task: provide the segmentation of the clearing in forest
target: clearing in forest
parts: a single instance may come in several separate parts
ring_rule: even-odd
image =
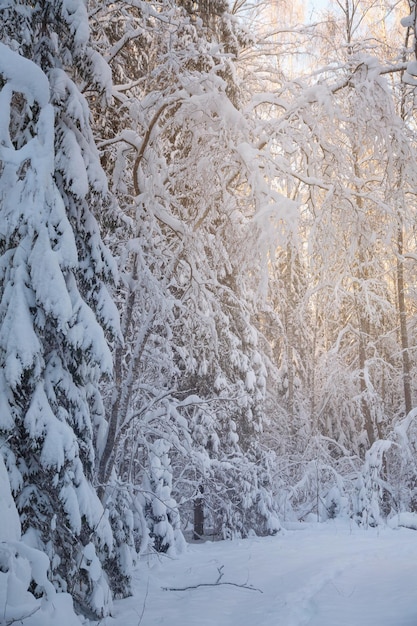
[[[332,521],[325,524],[295,525],[273,537],[263,538],[252,537],[244,540],[213,542],[189,545],[185,553],[175,560],[162,557],[147,566],[143,563],[138,571],[135,597],[116,602],[114,616],[101,621],[102,626],[222,626],[417,626],[417,532],[406,528],[378,528],[365,530],[350,522]]]

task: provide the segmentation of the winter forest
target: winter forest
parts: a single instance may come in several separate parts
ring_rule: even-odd
[[[0,623],[57,626],[60,614],[95,621],[109,616],[113,601],[131,595],[133,574],[145,554],[180,556],[189,541],[277,535],[286,522],[347,518],[360,528],[384,527],[395,515],[417,513],[417,22],[415,0],[334,0],[310,3],[299,0],[59,0],[0,0]]]

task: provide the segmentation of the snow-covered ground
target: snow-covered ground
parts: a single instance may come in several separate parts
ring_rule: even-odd
[[[177,560],[165,559],[138,570],[136,596],[115,603],[114,616],[101,620],[100,626],[287,626],[417,626],[417,532],[406,528],[361,530],[353,523],[335,521],[319,525],[301,525],[268,538],[253,538],[228,542],[211,542],[189,545],[186,552]],[[165,590],[171,588],[197,587],[182,591]],[[220,584],[212,587],[221,574]]]

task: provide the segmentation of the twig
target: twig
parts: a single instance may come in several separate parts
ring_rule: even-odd
[[[219,576],[216,582],[216,584],[219,584],[220,581],[223,576],[223,571],[222,571],[224,567],[224,565],[223,565],[218,568]]]
[[[212,587],[224,585],[229,585],[263,593],[261,589],[251,586],[243,584],[239,584],[231,582],[218,582],[214,583],[202,583],[192,586],[183,587],[181,588],[163,587],[162,590],[167,591],[183,591],[200,588],[201,587]]]
[[[143,603],[141,614],[140,613],[139,619],[138,626],[142,623],[142,620],[145,612],[146,606],[146,602],[148,597],[149,589],[149,578],[148,576],[146,592],[145,597]]]

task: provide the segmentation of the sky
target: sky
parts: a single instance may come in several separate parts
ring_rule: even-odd
[[[308,16],[313,13],[318,12],[322,10],[328,6],[330,2],[330,0],[307,0],[307,12],[306,10],[307,16]]]

